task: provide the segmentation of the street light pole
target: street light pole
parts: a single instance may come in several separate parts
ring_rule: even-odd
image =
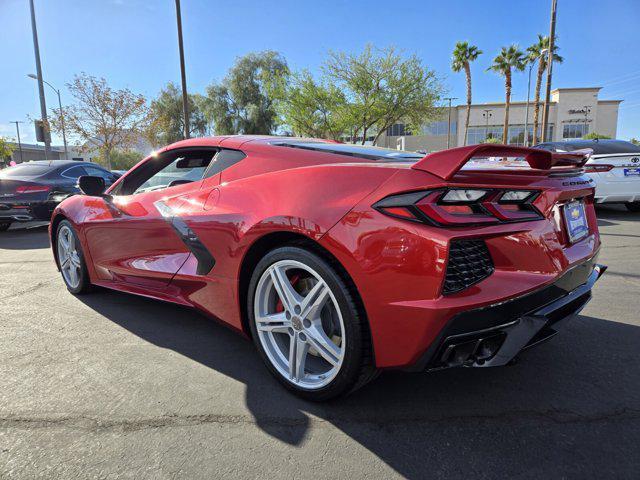
[[[527,98],[525,114],[524,138],[524,146],[527,147],[529,142],[528,141],[528,118],[529,114],[530,96],[530,91],[531,77],[532,69],[535,63],[535,59],[534,61],[530,63],[529,68],[528,79],[527,94]]]
[[[64,145],[65,159],[69,159],[67,144],[65,126],[64,115],[61,102],[60,90],[55,88],[52,84],[42,79],[43,83],[44,83],[56,92],[58,98],[61,124],[63,140]],[[32,74],[28,74],[27,76],[34,79],[38,80],[40,78],[36,75]]]
[[[484,109],[483,112],[483,117],[485,117],[485,141],[487,140],[488,136],[488,125],[489,119],[492,115],[492,109]]]
[[[446,97],[445,100],[448,100],[448,126],[447,145],[447,149],[451,148],[450,147],[451,126],[451,114],[452,100],[454,100],[458,98],[456,97]]]
[[[186,79],[183,42],[182,28],[181,15],[180,0],[175,0],[178,37],[180,61],[182,88],[184,124],[184,131],[183,135],[186,140],[190,137],[190,124],[188,106],[188,96],[187,92]]]
[[[528,125],[528,121],[530,102],[530,95],[531,77],[532,69],[535,64],[540,59],[537,57],[532,60],[529,66],[528,80],[527,93],[527,99],[526,106],[524,136],[524,145],[525,147],[529,146]],[[540,55],[543,56],[547,53],[547,49],[542,49]],[[533,137],[535,142],[536,132],[533,132]]]
[[[24,122],[20,121],[13,121],[10,123],[15,123],[16,127],[18,144],[21,164],[23,161],[23,154],[20,137],[19,124]]]
[[[551,19],[550,28],[549,47],[548,51],[546,87],[544,107],[543,111],[542,134],[542,141],[547,142],[547,137],[549,110],[550,97],[552,77],[553,55],[554,49],[555,31],[557,7],[557,0],[552,0]]]
[[[37,31],[34,5],[34,1],[30,0],[30,6],[32,30],[37,74],[38,78],[38,84],[40,103],[41,117],[45,130],[44,134],[45,152],[45,160],[48,160],[51,155],[51,150],[49,137],[46,130],[48,127],[46,103],[44,93],[44,86],[42,80],[42,70],[41,66]]]

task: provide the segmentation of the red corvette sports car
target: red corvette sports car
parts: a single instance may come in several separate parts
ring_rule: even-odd
[[[427,155],[317,140],[281,137],[225,136],[180,141],[146,158],[105,191],[103,178],[84,176],[78,180],[83,193],[64,200],[53,213],[50,232],[54,256],[68,290],[77,295],[96,285],[193,307],[252,338],[268,369],[288,388],[307,399],[322,400],[355,390],[387,367],[426,371],[460,366],[479,367],[506,365],[521,351],[554,335],[562,322],[581,310],[591,297],[591,288],[606,268],[595,263],[600,244],[593,202],[593,182],[581,171],[587,155],[488,144],[457,148]]]

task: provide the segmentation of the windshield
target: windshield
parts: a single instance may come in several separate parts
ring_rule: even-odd
[[[52,167],[47,165],[37,164],[19,164],[19,165],[0,170],[0,178],[11,177],[37,177],[45,174],[52,170]]]
[[[346,144],[341,144],[314,142],[276,142],[274,145],[336,154],[378,161],[389,162],[414,162],[424,157],[424,155],[418,153],[370,146]]]

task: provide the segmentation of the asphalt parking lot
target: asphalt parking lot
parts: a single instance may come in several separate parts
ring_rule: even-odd
[[[45,227],[14,228],[0,236],[0,478],[346,478],[604,478],[636,478],[640,469],[640,294],[640,215],[612,206],[598,211],[603,244],[600,260],[610,268],[595,288],[594,301],[553,340],[525,354],[517,365],[500,369],[454,370],[425,375],[389,372],[347,399],[319,406],[289,396],[266,372],[251,344],[227,329],[187,309],[105,290],[77,298],[67,292],[51,259]]]

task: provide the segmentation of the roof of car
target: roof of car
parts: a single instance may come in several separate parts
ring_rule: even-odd
[[[640,146],[624,140],[608,139],[588,140],[579,139],[553,142],[545,142],[536,146],[543,149],[546,146],[552,146],[557,149],[565,151],[571,151],[588,148],[593,150],[593,154],[606,154],[629,153],[640,153]]]
[[[57,167],[69,165],[94,165],[102,168],[101,166],[92,162],[79,161],[75,160],[37,160],[33,161],[24,162],[17,165],[33,164],[34,165],[49,165],[53,167]]]

